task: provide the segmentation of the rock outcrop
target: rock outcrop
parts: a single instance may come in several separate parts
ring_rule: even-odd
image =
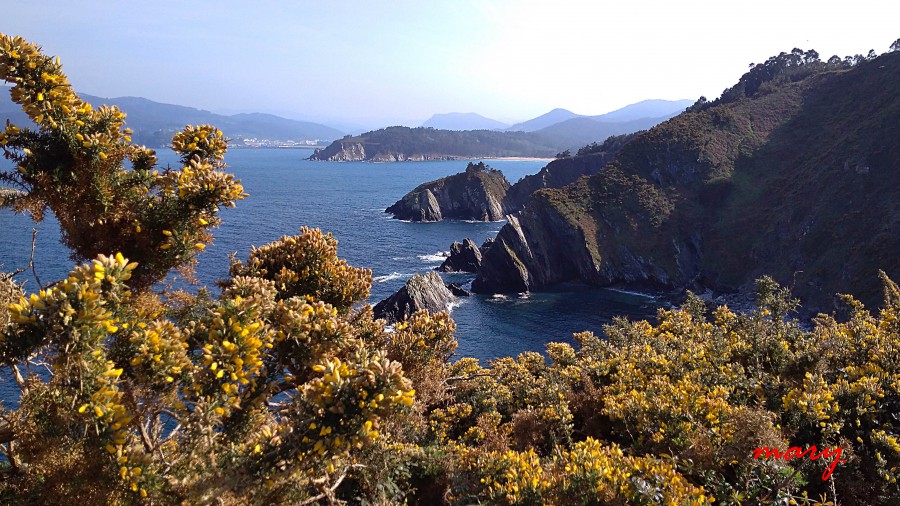
[[[505,210],[502,203],[507,191],[510,187],[509,183],[500,171],[490,168],[482,162],[469,164],[464,172],[420,185],[386,210],[398,219],[427,222],[439,221],[443,219],[454,219],[488,221],[498,221],[503,219]]]
[[[321,149],[316,149],[314,153],[310,156],[310,160],[329,161],[361,161],[366,160],[366,151],[365,146],[362,142],[339,140],[333,142],[325,148]]]
[[[404,320],[418,310],[425,309],[431,312],[437,312],[446,310],[449,303],[455,300],[455,295],[436,271],[414,275],[401,289],[377,304],[374,308],[375,317],[387,320],[390,324]]]
[[[471,239],[467,238],[462,242],[453,242],[450,249],[450,253],[446,260],[435,270],[442,272],[463,272],[474,273],[480,268],[482,260],[482,254],[478,247]]]
[[[518,292],[543,288],[563,281],[580,281],[599,286],[620,285],[637,288],[711,290],[713,294],[752,292],[755,280],[765,274],[793,290],[808,311],[834,311],[834,293],[852,293],[869,306],[878,305],[882,296],[878,268],[893,278],[900,278],[900,192],[900,123],[893,120],[900,115],[900,89],[887,85],[900,79],[900,53],[888,53],[874,60],[835,69],[816,62],[802,78],[775,81],[762,86],[747,75],[718,101],[699,105],[633,139],[602,170],[559,189],[542,189],[532,193],[522,211],[504,226],[486,253],[471,290],[481,293]]]

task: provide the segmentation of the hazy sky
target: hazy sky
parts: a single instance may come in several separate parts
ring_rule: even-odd
[[[75,89],[98,96],[137,96],[226,113],[260,111],[300,118],[374,126],[393,124],[417,125],[436,112],[474,112],[509,122],[528,119],[560,106],[582,114],[599,114],[648,98],[678,99],[717,96],[745,72],[749,64],[795,47],[816,49],[823,56],[885,51],[900,35],[900,2],[889,0],[858,0],[853,2],[765,0],[739,2],[621,0],[616,2],[455,0],[449,1],[205,1],[177,2],[0,0],[0,32],[20,35],[60,57]]]

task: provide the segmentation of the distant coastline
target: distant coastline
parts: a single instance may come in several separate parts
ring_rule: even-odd
[[[274,145],[252,146],[243,145],[237,144],[232,144],[234,145],[229,145],[229,149],[299,149],[310,150],[321,149],[327,146],[325,145]]]
[[[510,161],[531,161],[549,163],[556,159],[555,158],[545,157],[500,157],[478,156],[473,157],[455,156],[442,156],[438,157],[420,159],[414,158],[403,160],[375,160],[371,159],[363,160],[319,160],[310,158],[311,161],[316,161],[330,163],[358,162],[371,163],[381,163],[414,162],[462,161],[474,161],[487,160]],[[251,149],[276,149],[274,148],[248,148]],[[240,149],[249,149],[243,147]]]
[[[474,158],[468,158],[474,160],[493,160],[516,161],[531,161],[552,162],[556,158],[544,157],[478,157]]]

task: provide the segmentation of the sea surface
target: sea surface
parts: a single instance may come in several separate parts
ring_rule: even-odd
[[[414,273],[424,273],[440,265],[452,242],[471,237],[478,244],[496,235],[504,223],[450,221],[435,223],[410,223],[393,219],[383,210],[421,183],[463,171],[467,161],[445,161],[382,163],[306,161],[312,151],[303,149],[234,149],[227,154],[228,170],[240,178],[249,197],[220,213],[224,224],[214,231],[216,239],[199,257],[198,278],[206,286],[227,275],[229,253],[236,252],[238,258],[245,259],[252,245],[260,246],[286,235],[298,234],[302,226],[316,227],[332,232],[339,241],[339,255],[353,265],[373,269],[373,281],[370,300],[372,305],[400,288]],[[459,341],[458,356],[473,356],[483,361],[531,350],[541,352],[550,341],[572,342],[572,333],[589,330],[597,333],[618,314],[632,318],[653,318],[658,304],[655,300],[636,294],[577,286],[567,286],[546,292],[501,296],[474,296],[461,298],[451,307]],[[28,265],[33,227],[38,229],[35,260],[37,273],[43,284],[63,278],[73,264],[66,249],[59,241],[58,224],[51,215],[37,227],[29,217],[0,209],[0,270],[11,271]],[[489,165],[502,171],[512,184],[546,165],[543,161],[484,160]],[[178,166],[174,152],[159,150],[160,166]],[[29,272],[17,275],[16,279],[26,281],[26,291],[35,291],[37,284]],[[447,281],[468,283],[474,278],[472,274],[445,274]],[[6,385],[0,384],[0,398],[6,398],[2,391]]]

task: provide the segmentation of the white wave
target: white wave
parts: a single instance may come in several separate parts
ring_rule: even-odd
[[[439,251],[434,254],[426,255],[417,255],[417,258],[428,263],[440,263],[444,261],[449,256],[450,252],[448,251],[445,252]]]
[[[457,301],[452,301],[447,305],[447,309],[448,313],[452,314],[453,311],[460,306],[466,301],[464,300],[455,300]]]
[[[379,283],[387,282],[388,281],[401,278],[410,275],[405,275],[401,273],[397,272],[392,272],[391,274],[373,277],[373,281]]]
[[[506,300],[508,297],[506,295],[502,294],[493,294],[491,297],[491,299],[502,300]]]
[[[627,290],[623,289],[615,288],[607,288],[607,290],[641,297],[653,300],[655,300],[657,297],[653,295],[636,291]]]
[[[521,299],[529,299],[531,295],[529,292],[523,292],[518,294],[518,298]]]

